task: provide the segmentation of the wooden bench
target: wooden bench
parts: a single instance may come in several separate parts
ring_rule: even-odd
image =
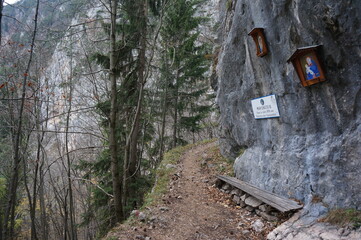
[[[301,209],[303,206],[296,202],[296,201],[279,196],[271,192],[260,189],[248,183],[242,181],[236,178],[227,176],[222,176],[221,175],[217,176],[217,178],[222,181],[227,183],[235,187],[269,205],[282,212],[286,212],[294,210]]]

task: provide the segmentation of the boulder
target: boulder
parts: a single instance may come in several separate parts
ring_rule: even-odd
[[[286,197],[299,199],[303,202],[311,202],[310,196],[315,195],[321,196],[324,203],[331,207],[352,207],[361,208],[361,176],[358,171],[361,167],[361,81],[361,62],[359,44],[361,37],[361,4],[357,1],[324,0],[320,1],[252,0],[237,0],[233,9],[221,8],[217,41],[219,52],[217,57],[218,61],[212,81],[212,85],[217,92],[217,102],[220,113],[220,142],[222,154],[236,159],[234,166],[237,178],[264,189]],[[327,81],[307,87],[302,86],[295,70],[287,61],[297,48],[308,46],[322,44],[319,54],[325,69]],[[265,96],[275,94],[280,114],[280,118],[266,119],[254,119],[251,103],[251,99]],[[248,34],[255,27],[263,27],[269,51],[268,55],[261,57],[256,56],[256,46],[253,40]],[[239,156],[240,148],[247,148],[243,154]]]

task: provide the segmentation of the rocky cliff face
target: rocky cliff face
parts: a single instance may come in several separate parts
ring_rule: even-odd
[[[361,3],[357,1],[324,0],[320,1],[284,0],[221,0],[219,7],[221,9],[218,36],[219,49],[217,69],[213,84],[217,91],[217,101],[220,111],[221,136],[220,141],[224,155],[236,158],[234,166],[237,178],[290,198],[296,198],[308,204],[313,199],[321,200],[330,207],[361,207],[361,177],[359,173],[361,166],[361,52],[359,40],[361,36],[360,15]],[[327,81],[306,88],[302,86],[292,64],[287,64],[287,60],[298,47],[323,44],[320,53],[326,72]],[[251,99],[271,94],[276,95],[281,118],[256,120],[252,114]],[[247,35],[255,26],[264,28],[270,53],[262,58],[256,56],[254,43],[251,37]],[[237,156],[241,148],[247,149],[243,155]]]

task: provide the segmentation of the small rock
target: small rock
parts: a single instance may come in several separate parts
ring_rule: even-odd
[[[263,202],[251,196],[247,198],[246,198],[245,202],[246,204],[255,208],[261,205],[262,203]]]
[[[247,206],[244,201],[240,201],[239,206],[242,208]]]
[[[236,195],[233,196],[233,201],[237,204],[241,203],[240,202],[240,197]]]
[[[351,231],[349,229],[345,229],[342,234],[342,236],[346,236],[350,235]]]
[[[242,227],[246,225],[245,223],[241,222],[239,222],[238,225],[238,227]]]
[[[222,187],[222,189],[226,191],[231,189],[231,186],[229,184],[225,183]]]
[[[144,212],[140,212],[138,216],[138,219],[142,221],[144,221],[146,218],[146,214]]]
[[[269,213],[272,209],[272,207],[266,204],[263,204],[259,206],[259,209],[264,212]]]
[[[205,183],[208,183],[209,181],[210,180],[206,179],[202,181]]]
[[[131,212],[131,216],[133,216],[137,218],[142,221],[144,221],[146,218],[146,214],[143,212],[138,211],[140,210],[134,210]]]
[[[145,237],[145,240],[151,240],[151,237]]]
[[[338,234],[342,236],[346,236],[350,235],[351,231],[349,229],[345,228],[341,228],[338,230]]]
[[[156,216],[151,216],[153,217],[150,217],[149,221],[152,222],[156,222],[157,218]]]
[[[145,240],[145,237],[141,235],[138,235],[134,238],[141,240]]]
[[[248,230],[243,230],[242,233],[243,235],[247,235],[251,232]]]
[[[272,240],[276,239],[277,235],[275,232],[276,231],[274,231],[270,232],[267,236],[267,240]]]
[[[254,210],[254,208],[250,206],[246,206],[246,208],[245,209],[250,212],[253,212]]]
[[[178,196],[177,199],[182,199],[182,196]]]
[[[164,212],[165,211],[169,211],[169,208],[165,207],[160,207],[159,210]]]
[[[247,199],[247,194],[245,194],[241,196],[241,200],[244,201],[245,201],[246,197]]]
[[[165,167],[168,169],[172,168],[176,168],[176,165],[172,164],[167,164]]]
[[[257,232],[261,232],[262,231],[264,227],[264,223],[260,220],[259,219],[257,220],[256,221],[251,224],[253,225],[251,225],[253,229]]]
[[[270,215],[265,212],[262,212],[260,211],[259,215],[264,219],[268,221],[278,221],[278,218],[274,216]]]
[[[233,189],[231,192],[232,197],[234,195],[240,196],[239,195],[239,189]]]

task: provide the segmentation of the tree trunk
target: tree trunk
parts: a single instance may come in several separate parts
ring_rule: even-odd
[[[39,8],[40,0],[37,0],[34,22],[34,27],[31,45],[29,58],[25,72],[22,85],[22,92],[19,111],[17,127],[15,134],[14,150],[13,167],[12,177],[8,186],[8,193],[9,199],[5,210],[4,223],[3,232],[4,230],[3,239],[13,239],[15,235],[14,236],[15,216],[15,211],[17,195],[17,190],[19,182],[20,163],[22,159],[20,155],[20,148],[22,137],[24,111],[26,92],[27,81],[33,57],[35,39],[37,31],[37,24]],[[8,224],[10,220],[10,225]]]
[[[174,117],[173,134],[173,148],[177,147],[177,139],[178,127],[177,129],[178,121],[178,86],[179,70],[177,70],[175,86],[174,95],[175,100],[174,101]]]
[[[138,154],[137,147],[139,135],[139,131],[141,116],[141,111],[143,102],[144,94],[144,86],[146,82],[145,76],[144,74],[146,66],[146,55],[145,57],[146,49],[147,25],[147,0],[141,0],[140,7],[140,23],[140,47],[138,59],[139,64],[138,69],[138,75],[139,93],[136,111],[132,124],[131,129],[126,141],[125,153],[123,167],[123,191],[122,196],[124,206],[127,202],[128,188],[128,180],[136,174],[137,158],[137,152]]]
[[[40,171],[39,176],[40,174],[39,191],[39,195],[40,207],[41,215],[40,219],[41,229],[41,239],[45,240],[49,239],[49,233],[48,228],[49,230],[48,224],[46,210],[45,199],[44,184],[44,180],[43,161],[40,167]]]
[[[70,234],[70,239],[72,240],[76,240],[77,238],[77,232],[75,220],[75,212],[74,201],[72,184],[71,173],[71,165],[72,163],[70,158],[69,147],[69,129],[70,117],[72,109],[72,94],[73,88],[72,83],[73,85],[72,78],[73,71],[72,66],[72,45],[71,48],[70,64],[69,89],[69,105],[67,114],[66,119],[65,140],[65,145],[67,164],[67,177],[68,181],[69,199],[69,216],[70,224],[69,228]]]
[[[113,189],[114,202],[116,221],[119,222],[123,219],[123,213],[122,204],[121,197],[122,199],[121,190],[121,185],[119,173],[118,156],[116,134],[116,127],[117,105],[117,95],[116,72],[116,23],[118,0],[111,0],[111,18],[110,41],[110,69],[109,78],[111,86],[111,108],[109,120],[109,147],[111,158],[112,187]]]
[[[162,122],[160,140],[159,158],[158,162],[159,161],[161,161],[163,157],[164,151],[164,139],[166,123],[166,117],[167,109],[168,103],[167,105],[168,97],[168,82],[166,81],[164,92],[163,100],[162,113]]]
[[[2,19],[3,15],[2,11],[3,13],[4,0],[0,0],[0,44],[1,46],[2,38]],[[0,240],[1,240],[1,234],[2,236],[1,232],[2,234],[1,230],[1,226],[0,229]],[[0,223],[1,225],[1,221]]]

